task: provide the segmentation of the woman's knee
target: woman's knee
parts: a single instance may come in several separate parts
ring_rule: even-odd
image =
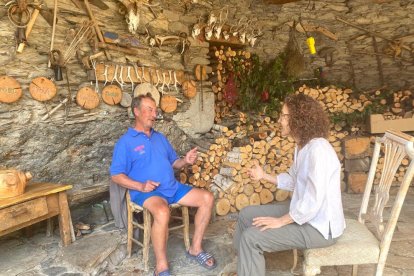
[[[253,212],[256,206],[246,206],[248,207],[244,207],[239,213],[239,219],[248,220],[252,220],[254,215],[253,216],[254,212]]]

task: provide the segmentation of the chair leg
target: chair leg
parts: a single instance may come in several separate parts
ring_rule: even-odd
[[[129,205],[129,203],[127,203],[128,215],[127,235],[127,247],[128,257],[130,258],[132,254],[132,247],[133,241],[132,243],[133,233],[133,213]]]
[[[293,249],[293,264],[291,269],[291,273],[294,275],[295,274],[295,270],[297,265],[298,256],[298,252],[297,249]]]
[[[188,251],[190,247],[189,229],[189,212],[188,207],[184,206],[182,208],[182,217],[184,226],[183,231],[184,242],[186,250]]]
[[[303,272],[304,276],[314,276],[321,273],[320,267],[318,266],[314,266],[306,265],[304,262],[303,264]]]
[[[352,268],[352,276],[357,276],[358,272],[358,265],[353,265]]]
[[[144,271],[148,271],[149,250],[150,245],[151,229],[151,217],[150,212],[146,209],[144,209],[143,213],[144,219],[143,217],[144,222],[143,245],[143,255]]]

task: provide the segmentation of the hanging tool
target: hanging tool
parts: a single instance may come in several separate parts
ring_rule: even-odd
[[[53,18],[52,35],[50,47],[51,54],[54,47],[54,40],[56,28],[56,26],[57,20],[56,22],[57,17],[58,1],[59,0],[54,0],[54,9]],[[49,58],[48,67],[50,68],[52,63],[50,59]],[[50,55],[53,56],[53,54]],[[56,71],[55,74],[56,76]]]
[[[99,42],[106,46],[105,39],[104,41],[103,35],[97,22],[90,8],[88,0],[84,0],[84,3],[88,14],[91,21],[93,22],[96,34],[98,38]],[[111,60],[111,56],[110,56],[109,52],[104,50],[106,56],[108,60]]]
[[[205,110],[204,109],[204,100],[203,89],[203,85],[202,81],[205,80],[207,80],[207,76],[206,67],[200,64],[196,66],[195,71],[195,75],[196,79],[200,81],[200,99],[201,111]]]
[[[315,55],[316,54],[315,41],[314,37],[310,36],[309,34],[302,24],[300,15],[298,20],[299,22],[299,23],[304,30],[307,37],[306,43],[307,43],[309,50],[309,51],[311,55]]]

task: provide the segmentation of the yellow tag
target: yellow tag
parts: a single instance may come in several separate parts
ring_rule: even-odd
[[[310,52],[312,55],[316,54],[315,41],[316,40],[312,37],[308,37],[306,41]]]

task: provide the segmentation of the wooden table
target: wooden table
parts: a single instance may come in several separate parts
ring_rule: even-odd
[[[68,245],[72,242],[71,231],[72,226],[70,212],[67,199],[66,190],[72,189],[72,185],[68,185],[48,183],[34,183],[26,186],[25,193],[19,196],[5,199],[0,199],[0,237],[17,230],[52,217],[58,215],[60,234],[64,247]]]

